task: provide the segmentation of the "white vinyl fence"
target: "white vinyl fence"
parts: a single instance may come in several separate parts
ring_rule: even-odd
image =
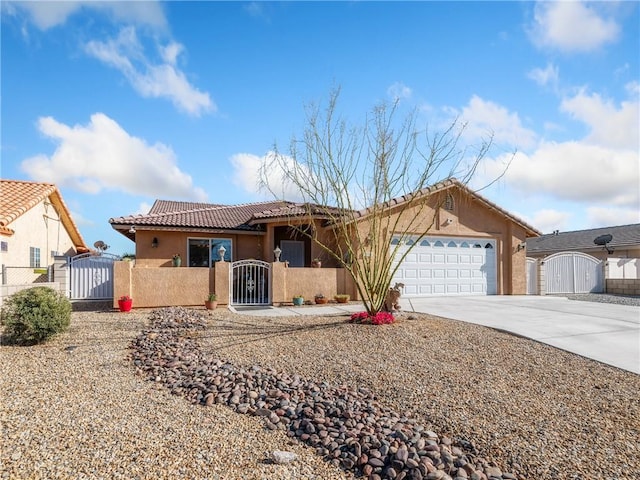
[[[607,276],[608,279],[640,279],[640,259],[636,258],[609,258],[607,261],[607,267],[608,271]]]

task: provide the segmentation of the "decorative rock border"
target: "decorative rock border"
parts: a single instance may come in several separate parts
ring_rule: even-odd
[[[266,428],[283,430],[294,440],[315,448],[317,453],[333,464],[373,480],[470,480],[525,479],[501,470],[477,455],[472,443],[461,440],[455,442],[426,429],[414,420],[383,406],[369,390],[345,385],[333,386],[262,367],[239,368],[227,362],[203,355],[197,342],[197,331],[205,329],[206,319],[201,313],[177,307],[153,311],[150,316],[151,328],[142,332],[132,343],[130,356],[138,372],[148,379],[165,385],[174,394],[186,397],[191,403],[204,405],[225,404],[237,412],[263,417]]]

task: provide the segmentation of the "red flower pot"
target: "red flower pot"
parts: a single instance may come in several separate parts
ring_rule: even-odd
[[[133,301],[132,299],[129,299],[125,300],[118,300],[118,304],[120,312],[128,312],[131,310]]]

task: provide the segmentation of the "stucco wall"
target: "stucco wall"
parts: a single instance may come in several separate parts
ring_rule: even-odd
[[[172,256],[180,253],[183,268],[188,266],[188,239],[193,238],[222,238],[231,239],[233,247],[232,256],[233,261],[241,259],[252,258],[262,260],[263,245],[263,235],[243,235],[215,234],[188,232],[152,231],[137,229],[135,247],[137,266],[142,267],[172,267]],[[152,244],[154,237],[158,240],[158,246],[154,248]]]
[[[42,269],[54,263],[54,259],[50,252],[57,252],[61,255],[75,255],[73,243],[66,229],[62,223],[53,205],[46,206],[44,201],[38,204],[12,222],[9,226],[16,233],[11,236],[0,236],[0,240],[7,243],[7,251],[1,253],[1,263],[7,266],[22,267],[30,267],[30,247],[40,248],[40,264]],[[33,279],[37,278],[39,274],[33,274]],[[45,216],[52,217],[45,220]]]
[[[170,306],[182,306],[203,305],[209,292],[215,292],[214,279],[214,269],[204,268],[172,268],[134,267],[132,262],[123,261],[114,263],[114,307],[117,307],[117,299],[124,295],[132,296],[134,308]]]
[[[352,300],[357,299],[357,293],[353,283],[345,270],[340,268],[285,268],[283,263],[274,264],[272,271],[273,299],[273,304],[284,303],[291,303],[294,295],[302,295],[304,299],[313,301],[316,294],[322,294],[331,300],[335,294],[349,294]]]
[[[402,213],[404,220],[397,223],[396,232],[408,231],[416,235],[422,233],[427,229],[429,236],[438,236],[486,239],[494,239],[496,243],[497,275],[497,294],[526,294],[526,259],[525,250],[517,251],[517,246],[526,240],[526,233],[523,227],[516,224],[499,212],[489,208],[472,197],[459,190],[450,190],[454,201],[453,211],[441,209],[445,193],[429,196],[426,204],[410,208],[408,212]],[[396,222],[401,207],[397,207],[385,223],[391,228]],[[364,233],[369,227],[368,222],[364,222],[358,227]],[[391,230],[386,237],[390,237],[393,232]]]
[[[230,262],[216,263],[215,268],[185,268],[139,267],[128,261],[114,262],[114,294],[113,307],[117,307],[117,298],[126,295],[133,297],[133,308],[149,308],[167,306],[192,306],[203,305],[209,292],[216,292],[219,306],[229,304],[229,276]],[[272,264],[272,300],[274,304],[291,303],[293,295],[302,294],[306,300],[312,300],[318,292],[330,298],[339,293],[349,294],[353,300],[357,299],[357,294],[352,281],[344,269],[286,268],[283,262]]]

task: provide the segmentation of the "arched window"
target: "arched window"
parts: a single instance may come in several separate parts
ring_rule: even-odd
[[[408,239],[405,243],[407,245],[413,245],[415,242],[416,241],[412,239]]]
[[[393,237],[392,242],[391,240],[391,245],[397,245],[401,242],[400,241],[398,237]]]
[[[444,247],[444,244],[439,240],[434,243],[434,247]]]
[[[487,243],[485,246],[486,249],[493,249],[493,245],[492,247],[491,243]]]
[[[461,246],[460,244],[461,248],[470,248],[469,244],[465,241],[466,242],[462,242]]]
[[[420,246],[430,246],[430,245],[429,241],[425,239],[421,241]]]
[[[448,247],[455,248],[457,247],[457,245],[454,241],[450,241],[447,245]]]

